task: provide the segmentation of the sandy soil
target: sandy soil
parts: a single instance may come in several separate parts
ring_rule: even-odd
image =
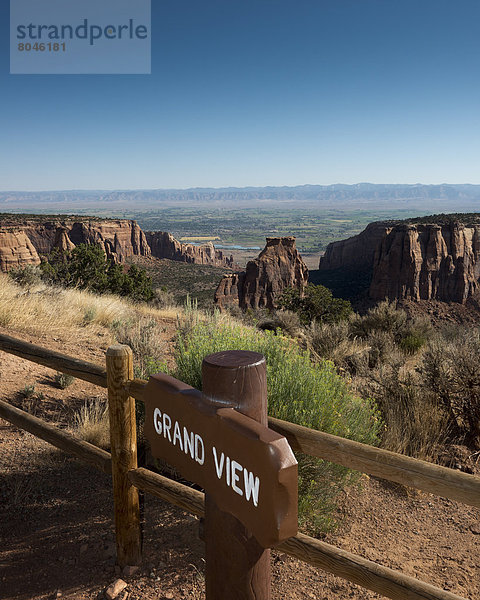
[[[0,419],[0,599],[13,600],[67,598],[74,600],[103,598],[105,589],[120,576],[115,565],[111,486],[110,479]],[[339,505],[340,526],[337,531],[328,535],[326,541],[392,568],[397,569],[472,600],[480,597],[480,511],[442,498],[407,490],[372,478],[364,477],[361,488],[344,492]],[[199,520],[149,495],[145,498],[144,564],[136,574],[124,578],[129,584],[119,598],[127,600],[179,599],[200,599],[204,597],[204,547],[198,536]],[[55,387],[51,370],[0,352],[0,397],[62,427],[68,426],[75,410],[88,398],[104,395],[104,390],[78,380],[64,391]],[[314,599],[335,600],[346,598],[369,600],[379,596],[284,555],[272,552],[273,599]],[[100,336],[97,341],[56,340],[17,335],[27,340],[101,364],[108,341]],[[20,392],[25,385],[34,383],[44,397],[39,399],[25,399]]]

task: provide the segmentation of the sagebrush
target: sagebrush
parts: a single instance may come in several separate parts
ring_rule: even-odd
[[[178,332],[175,352],[176,364],[175,377],[201,390],[201,366],[203,358],[210,353],[227,350],[249,350],[262,353],[266,357],[269,414],[275,417],[351,439],[374,445],[378,443],[381,424],[377,411],[369,400],[363,400],[352,393],[344,379],[338,375],[332,362],[326,360],[314,365],[308,351],[301,350],[293,340],[268,331],[260,333],[254,329],[240,325],[222,323],[214,316],[210,320],[194,323],[189,329]],[[301,524],[317,531],[328,529],[333,524],[332,513],[338,493],[348,482],[355,480],[355,474],[349,469],[299,454],[299,516]]]

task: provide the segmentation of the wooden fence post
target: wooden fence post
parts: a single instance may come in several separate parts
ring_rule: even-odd
[[[205,502],[205,524],[204,531],[206,547],[206,600],[270,600],[271,592],[271,579],[270,550],[265,550],[245,527],[233,516],[220,510],[207,492]],[[240,412],[267,426],[267,396],[265,359],[261,354],[247,351],[230,351],[216,353],[206,357],[202,363],[203,393],[216,404],[233,407]]]
[[[139,497],[137,488],[133,486],[128,478],[128,470],[137,468],[137,449],[135,407],[135,401],[124,392],[126,381],[133,379],[133,361],[131,349],[127,346],[117,344],[109,347],[106,354],[106,362],[110,427],[112,469],[117,556],[117,563],[122,567],[129,565],[138,565],[141,561],[141,536],[139,512]]]

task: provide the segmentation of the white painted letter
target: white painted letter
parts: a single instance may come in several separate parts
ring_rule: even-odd
[[[231,483],[230,476],[230,459],[227,455],[226,462],[226,478],[227,484],[229,487]]]
[[[247,501],[250,500],[250,496],[252,495],[254,506],[257,506],[258,504],[259,486],[260,482],[258,477],[254,477],[253,473],[250,472],[245,469],[244,470],[245,495]]]
[[[243,495],[243,490],[235,484],[239,481],[239,477],[237,471],[240,471],[244,468],[239,463],[234,460],[233,459],[231,463],[232,479],[232,487],[235,492],[240,495]]]
[[[177,420],[175,422],[174,428],[173,445],[176,445],[176,441],[178,438],[180,448],[183,452],[183,445],[181,436],[180,427]]]
[[[171,436],[170,432],[171,426],[171,421],[170,417],[166,414],[164,412],[163,417],[163,427],[164,437],[166,438],[168,434],[168,438],[171,443]],[[168,421],[168,426],[167,424]]]
[[[195,460],[201,465],[203,465],[205,457],[204,446],[203,439],[197,434],[195,434]],[[199,450],[199,446],[200,446],[201,452],[200,454]]]
[[[157,408],[155,408],[153,417],[154,421],[154,426],[157,433],[157,434],[161,434],[162,432],[162,424],[161,419],[162,415],[161,411]]]
[[[185,426],[183,429],[184,439],[184,450],[187,455],[190,451],[190,455],[193,460],[194,458],[194,436],[193,431],[190,435],[187,430]]]
[[[220,480],[223,472],[224,461],[225,457],[223,451],[221,454],[220,461],[220,465],[217,456],[217,452],[215,447],[213,447],[214,460],[217,476]]]

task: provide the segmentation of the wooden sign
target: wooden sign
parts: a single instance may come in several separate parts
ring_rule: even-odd
[[[163,459],[178,469],[183,477],[203,487],[213,498],[220,509],[233,515],[253,534],[265,549],[297,534],[297,462],[285,438],[261,424],[229,407],[219,407],[218,403],[214,404],[199,391],[165,374],[151,376],[145,390],[145,434],[151,446],[152,456]]]

